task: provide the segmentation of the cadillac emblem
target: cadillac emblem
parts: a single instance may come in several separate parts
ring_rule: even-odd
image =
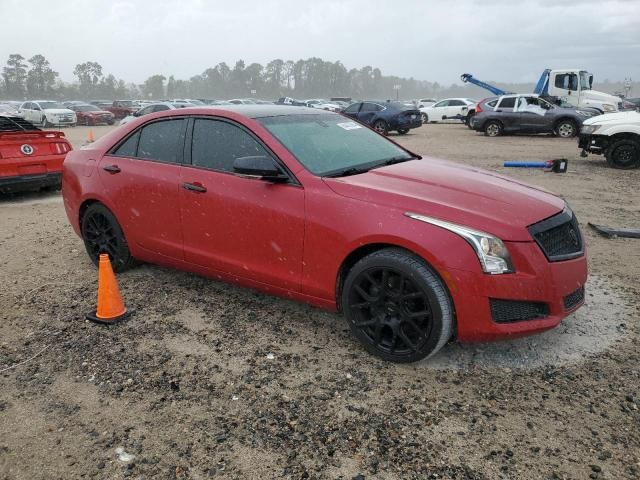
[[[25,155],[29,155],[33,154],[34,150],[32,146],[28,144],[23,144],[20,148],[21,152]]]

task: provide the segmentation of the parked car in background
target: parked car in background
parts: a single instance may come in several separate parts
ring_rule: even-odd
[[[341,106],[336,103],[323,99],[308,99],[304,101],[306,105],[311,108],[316,108],[324,110],[333,111],[341,111]]]
[[[256,102],[252,99],[248,99],[244,98],[246,99],[231,99],[227,101],[231,104],[241,105],[242,104],[256,104]]]
[[[583,124],[579,139],[579,146],[582,150],[582,156],[586,157],[589,153],[604,156],[608,164],[614,168],[625,169],[640,168],[640,112],[636,111],[623,112],[606,114],[587,119]]]
[[[77,118],[75,112],[65,107],[61,104],[55,101],[43,100],[37,100],[35,101],[29,101],[22,103],[19,109],[19,115],[26,120],[34,124],[45,127],[54,126],[75,126],[77,122]]]
[[[340,114],[302,107],[242,105],[223,108],[194,108],[155,113],[110,132],[88,146],[70,153],[64,163],[63,184],[64,207],[73,230],[83,239],[89,258],[96,264],[101,253],[108,254],[117,273],[131,267],[138,260],[198,273],[343,313],[353,333],[369,352],[392,362],[414,362],[434,354],[452,338],[465,342],[507,339],[552,329],[583,304],[588,265],[577,219],[563,199],[532,186],[471,167],[430,158],[426,160]]]
[[[476,101],[465,98],[446,98],[431,105],[420,108],[422,119],[424,123],[436,123],[445,120],[459,120],[466,123],[470,117],[469,114],[475,113],[475,109]]]
[[[203,105],[205,105],[205,103],[199,100],[195,99],[173,99],[167,101],[174,104],[182,104],[186,106]]]
[[[437,100],[432,98],[426,98],[424,99],[420,99],[416,101],[418,108],[422,108],[429,107],[437,103]]]
[[[66,101],[62,102],[62,105],[67,108],[69,108],[74,105],[85,105],[88,103],[84,101],[75,100],[73,101]]]
[[[133,114],[135,112],[141,108],[138,102],[133,100],[117,100],[112,102],[110,106],[97,105],[101,108],[114,114],[115,119],[121,119]]]
[[[165,102],[156,102],[148,105],[138,110],[131,115],[126,117],[120,121],[119,125],[123,125],[128,123],[138,117],[144,116],[149,114],[162,111],[178,109],[179,108],[192,107],[195,105],[181,103]]]
[[[21,117],[4,115],[0,114],[0,193],[4,194],[45,188],[56,189],[60,188],[63,161],[66,155],[73,148],[62,132],[54,131],[42,131],[30,122]]]
[[[391,131],[396,131],[400,134],[406,134],[412,129],[422,126],[422,122],[419,110],[414,107],[410,107],[398,102],[387,102],[365,101],[351,104],[350,106],[343,110],[343,114],[371,127],[380,134],[386,135]]]
[[[8,103],[0,102],[0,115],[7,116],[19,116],[18,112],[19,108],[19,105],[17,106],[13,104]]]
[[[301,100],[299,100],[289,97],[280,97],[276,102],[275,100],[274,104],[279,105],[304,106],[306,106],[305,102]]]
[[[516,94],[486,99],[478,103],[472,125],[474,130],[483,132],[488,136],[494,137],[507,133],[551,133],[564,138],[574,137],[578,132],[580,127],[585,120],[595,115],[592,111],[580,109],[575,107],[567,108],[556,106],[535,94],[520,95]]]
[[[109,111],[103,110],[94,105],[86,104],[73,104],[68,107],[75,112],[77,117],[77,123],[83,125],[91,126],[101,124],[113,125],[115,122],[115,115]]]

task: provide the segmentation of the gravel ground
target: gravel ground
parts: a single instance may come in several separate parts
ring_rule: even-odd
[[[31,194],[0,198],[0,479],[143,478],[182,478],[471,479],[640,479],[640,326],[640,241],[631,239],[605,239],[594,234],[585,223],[640,227],[640,171],[609,170],[600,158],[580,159],[575,140],[530,136],[488,139],[456,124],[428,125],[409,135],[392,137],[416,152],[476,165],[520,178],[566,196],[580,219],[587,239],[591,275],[586,306],[553,331],[530,339],[487,345],[449,345],[433,360],[408,366],[385,363],[365,353],[351,337],[341,317],[306,306],[180,272],[145,264],[118,277],[127,306],[138,311],[129,321],[109,328],[85,322],[83,315],[94,308],[97,274],[67,222],[59,194]],[[569,173],[561,175],[532,170],[506,170],[500,164],[507,159],[544,159],[568,157]],[[88,129],[79,127],[65,131],[77,147],[85,140]],[[110,128],[97,126],[93,131],[97,138]]]

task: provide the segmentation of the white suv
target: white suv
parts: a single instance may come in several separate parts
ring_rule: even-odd
[[[466,122],[468,116],[471,110],[475,111],[476,101],[464,98],[446,98],[430,106],[420,108],[421,113],[422,115],[423,123],[433,123],[445,120],[459,120]]]
[[[57,102],[46,100],[38,100],[25,102],[21,105],[18,111],[20,116],[31,123],[41,125],[42,127],[55,126],[76,126],[77,122],[76,113]]]
[[[640,168],[640,112],[634,111],[613,113],[596,116],[584,121],[579,138],[579,146],[582,150],[581,156],[585,157],[590,153],[600,155],[604,155],[609,165],[614,168],[625,169]]]

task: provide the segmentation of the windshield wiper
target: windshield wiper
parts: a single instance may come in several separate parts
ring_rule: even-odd
[[[325,175],[323,176],[326,177],[331,178],[347,176],[359,174],[368,172],[373,167],[363,168],[354,167],[350,167],[342,170]]]

